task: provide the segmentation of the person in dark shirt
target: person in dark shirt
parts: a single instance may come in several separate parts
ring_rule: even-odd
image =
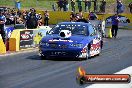
[[[48,26],[49,14],[47,10],[46,10],[44,14],[44,25],[47,26]]]
[[[58,11],[61,11],[63,7],[63,0],[59,0],[57,1],[58,7]]]
[[[26,21],[26,25],[28,29],[33,29],[37,28],[38,24],[38,20],[36,12],[34,8],[32,8],[31,10],[30,8],[30,12],[27,14]]]
[[[78,8],[79,12],[83,11],[82,10],[82,2],[81,4],[82,0],[77,0]]]
[[[71,7],[73,12],[75,12],[75,0],[71,0]]]
[[[92,1],[94,2],[94,12],[98,11],[97,10],[97,0]]]
[[[117,0],[117,14],[123,13],[125,8],[124,7],[124,6],[121,0]]]
[[[105,12],[106,2],[107,1],[103,0],[101,2],[100,8],[100,12],[106,13]]]
[[[132,13],[132,2],[131,2],[128,7],[130,8],[130,13]]]
[[[87,12],[87,8],[90,13],[91,4],[91,0],[86,0],[84,1],[85,5],[85,12]]]
[[[70,21],[73,22],[75,21],[75,17],[76,17],[75,13],[72,11],[70,15]]]
[[[116,13],[112,18],[112,28],[111,33],[112,31],[112,37],[116,38],[118,29],[119,19],[118,15]]]
[[[6,17],[2,14],[4,14],[4,12],[1,8],[0,11],[0,33],[2,37],[4,44],[6,41],[6,36],[4,28],[6,20]]]
[[[98,17],[97,16],[94,12],[90,12],[88,16],[88,20],[97,20]]]
[[[68,11],[68,7],[67,9],[68,4],[68,0],[64,0],[63,3],[63,9],[64,11]]]

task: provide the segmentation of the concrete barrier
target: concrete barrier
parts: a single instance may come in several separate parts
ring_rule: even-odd
[[[19,47],[20,37],[20,31],[22,30],[14,30],[12,33],[12,34],[9,40],[9,51],[19,51]]]
[[[51,29],[50,27],[42,26],[44,27],[40,26],[42,27],[35,29],[18,29],[13,31],[11,36],[9,40],[9,51],[18,51],[26,49],[30,49],[36,47],[39,43],[40,40],[45,36],[47,31]]]
[[[50,19],[49,20],[49,24],[56,24],[60,22],[67,21],[71,20],[70,19],[70,13],[72,12],[55,11],[49,11],[50,16],[49,14]],[[97,14],[98,18],[98,20],[104,20],[110,16],[115,15],[113,14]],[[124,13],[119,15],[125,16],[130,19],[131,23],[132,21],[132,14],[126,14]],[[86,18],[87,20],[89,13],[85,12],[84,12],[83,13],[84,18]],[[37,9],[37,13],[41,13],[43,18],[44,18],[44,11],[38,10]]]
[[[1,33],[0,36],[0,54],[5,54],[6,52],[6,47],[1,36]]]

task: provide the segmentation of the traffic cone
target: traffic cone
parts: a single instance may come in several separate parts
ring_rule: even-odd
[[[112,38],[112,36],[111,27],[108,31],[108,38]]]

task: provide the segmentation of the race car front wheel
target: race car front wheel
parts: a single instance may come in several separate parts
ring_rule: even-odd
[[[91,46],[90,43],[87,47],[86,59],[86,60],[89,59],[90,59],[90,50]]]
[[[39,53],[40,59],[44,60],[42,59],[46,59],[46,55],[45,57],[39,49]]]

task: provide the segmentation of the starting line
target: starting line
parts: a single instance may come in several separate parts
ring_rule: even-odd
[[[127,84],[94,84],[84,88],[132,88],[132,79],[131,82]],[[128,67],[120,71],[115,73],[116,74],[130,74],[131,76],[131,80],[132,78],[132,66]]]

